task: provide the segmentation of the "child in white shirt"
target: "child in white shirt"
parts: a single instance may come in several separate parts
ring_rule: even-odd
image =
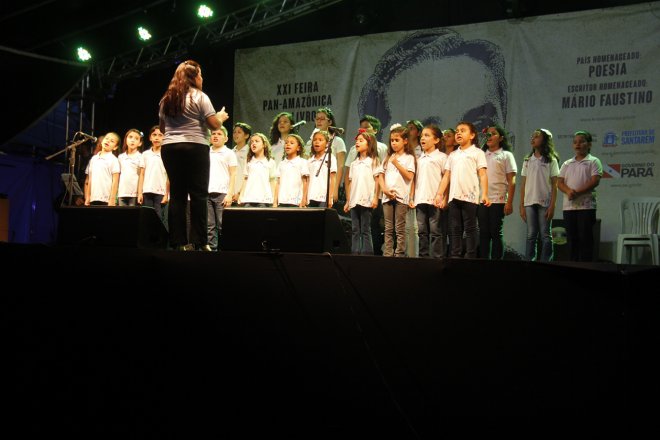
[[[307,206],[309,175],[308,162],[300,156],[303,150],[304,142],[300,136],[296,134],[289,134],[286,139],[284,153],[287,157],[279,163],[278,172],[279,177],[276,182],[276,186],[274,206],[291,207],[303,207]]]
[[[113,132],[109,132],[103,138],[101,145],[101,149],[91,158],[86,170],[87,177],[85,183],[85,205],[99,205],[116,206],[116,202],[120,169],[119,161],[113,152],[120,146],[121,142],[119,135]]]
[[[488,196],[488,182],[486,169],[487,165],[484,152],[474,145],[477,134],[476,128],[471,122],[462,121],[457,124],[455,139],[460,147],[449,155],[440,188],[433,204],[442,209],[449,203],[449,222],[451,253],[451,258],[476,258],[478,245],[477,210],[480,202],[489,207],[490,203]],[[463,235],[466,235],[466,248],[463,256],[462,241]],[[449,190],[449,196],[445,197],[446,190]]]
[[[351,247],[352,253],[373,255],[374,251],[371,233],[371,221],[372,211],[378,204],[378,188],[377,177],[378,165],[376,137],[361,129],[356,139],[355,147],[358,153],[357,159],[351,163],[349,170],[349,186],[346,191],[347,199],[344,209],[345,213],[350,211],[352,225],[352,243]]]
[[[446,255],[447,245],[446,230],[447,217],[442,210],[434,205],[435,196],[440,186],[447,159],[447,155],[441,151],[443,141],[441,129],[435,123],[422,128],[420,141],[422,152],[417,161],[417,170],[414,191],[414,203],[418,228],[419,244],[419,257],[444,258]]]
[[[270,156],[270,144],[266,136],[262,133],[256,133],[250,137],[250,150],[248,151],[246,168],[244,172],[244,185],[238,200],[238,202],[246,207],[262,207],[273,206],[275,202],[275,189],[276,180],[278,176],[274,161]]]
[[[405,256],[406,244],[406,219],[409,207],[412,184],[416,169],[416,163],[414,152],[408,142],[408,128],[397,124],[390,131],[390,144],[387,157],[378,171],[378,181],[383,194],[382,198],[384,223],[384,245],[383,256],[393,256],[401,257]],[[394,237],[396,229],[396,248],[394,248]]]
[[[120,163],[120,173],[118,191],[118,198],[119,206],[135,206],[142,203],[143,196],[139,190],[143,185],[145,163],[139,148],[142,146],[142,133],[136,129],[129,129],[125,135],[123,146],[123,152],[119,155],[118,159]]]
[[[226,127],[222,126],[220,128],[211,132],[210,164],[208,196],[208,246],[215,252],[218,248],[218,242],[222,232],[222,216],[224,207],[231,205],[234,191],[237,163],[236,154],[225,145],[228,139],[228,133]]]
[[[310,171],[309,185],[308,192],[309,202],[308,206],[313,207],[333,207],[333,191],[335,187],[336,180],[337,162],[335,157],[328,157],[329,155],[327,148],[330,137],[328,131],[318,131],[313,135],[312,142],[313,155],[308,159],[308,167]],[[330,162],[330,174],[329,178],[330,186],[330,192],[328,192],[328,162]]]

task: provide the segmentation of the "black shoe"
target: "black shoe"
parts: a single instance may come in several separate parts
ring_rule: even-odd
[[[177,246],[175,249],[178,251],[193,251],[194,249],[193,245],[191,244],[187,244],[185,245]]]

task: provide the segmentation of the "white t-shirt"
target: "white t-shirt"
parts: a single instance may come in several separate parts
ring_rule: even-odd
[[[603,172],[602,165],[599,159],[589,153],[585,158],[580,161],[576,160],[575,157],[565,161],[560,170],[559,177],[564,179],[564,183],[570,188],[577,189],[585,185],[593,176],[597,175],[602,177]],[[573,200],[569,200],[565,193],[563,200],[563,210],[573,210],[596,209],[597,203],[596,192],[594,188],[591,192],[582,195]]]
[[[445,166],[445,171],[451,171],[449,195],[448,201],[450,202],[455,199],[472,203],[479,204],[480,198],[480,180],[478,174],[478,170],[482,168],[486,168],[487,164],[484,152],[473,144],[465,150],[459,148],[450,154]]]
[[[308,190],[308,199],[311,201],[326,202],[328,175],[327,176],[328,164],[328,160],[324,154],[318,159],[312,157],[308,159],[308,168],[310,172],[310,176]],[[332,157],[330,167],[331,173],[337,173],[337,165],[336,158]],[[321,169],[317,176],[317,171],[319,171],[319,166]]]
[[[143,193],[150,193],[154,194],[165,195],[167,191],[167,174],[162,160],[160,148],[156,153],[153,148],[142,153],[145,166],[145,174],[143,184]]]
[[[488,199],[493,203],[503,204],[507,202],[508,188],[507,174],[511,173],[517,173],[517,167],[514,156],[511,152],[500,148],[494,151],[487,150],[485,153],[487,165],[488,187]]]
[[[273,159],[268,159],[264,157],[260,159],[253,157],[246,165],[244,173],[245,180],[243,192],[240,198],[242,204],[248,203],[261,204],[273,204],[273,197],[271,185],[271,180],[275,179],[279,176]]]
[[[209,151],[210,159],[209,185],[208,190],[209,193],[214,193],[227,194],[230,186],[230,167],[237,167],[237,163],[236,154],[224,145],[216,150],[211,147]]]
[[[272,144],[270,149],[272,158],[275,162],[276,167],[279,167],[279,165],[285,157],[284,149],[285,145],[285,141],[281,138],[280,138],[277,143]]]
[[[233,150],[236,155],[237,161],[237,165],[235,187],[235,193],[240,193],[243,187],[244,183],[244,172],[246,167],[247,161],[247,155],[250,148],[248,144],[246,144],[240,149],[234,148]]]
[[[118,159],[111,153],[99,152],[90,159],[86,171],[90,184],[90,202],[100,201],[101,202],[109,202],[112,188],[113,174],[120,174],[120,165]]]
[[[299,155],[290,160],[286,158],[280,162],[278,169],[279,179],[278,204],[287,204],[298,205],[301,203],[303,195],[303,176],[309,176],[308,162]]]
[[[136,150],[133,154],[130,155],[126,152],[119,155],[118,160],[120,164],[120,175],[118,189],[118,197],[137,197],[138,193],[139,174],[141,169],[145,169],[145,163],[142,155],[143,154]]]
[[[552,191],[551,178],[559,176],[559,168],[557,160],[553,157],[550,163],[546,163],[544,157],[537,158],[533,153],[531,156],[524,159],[521,174],[525,179],[524,206],[531,206],[537,204],[544,207],[549,207],[552,199]]]
[[[414,201],[415,205],[422,204],[433,204],[436,196],[439,189],[445,166],[447,159],[447,155],[439,150],[435,149],[428,154],[423,151],[417,162],[417,171],[415,193]]]
[[[359,205],[371,208],[375,193],[376,186],[375,179],[379,167],[377,162],[370,157],[356,159],[351,165],[349,170],[350,194],[349,209]]]
[[[384,181],[385,187],[396,193],[396,201],[405,204],[409,204],[411,188],[414,177],[410,180],[406,181],[397,167],[391,163],[392,156],[386,163],[380,166],[377,171],[378,174],[384,174]],[[397,157],[398,162],[409,172],[415,173],[415,159],[413,155],[405,153]],[[382,197],[383,204],[393,200],[383,192]]]

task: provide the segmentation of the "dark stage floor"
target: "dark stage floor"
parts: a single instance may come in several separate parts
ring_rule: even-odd
[[[324,254],[219,252],[179,252],[125,247],[20,245],[0,243],[4,283],[2,308],[6,351],[3,395],[11,405],[6,417],[31,435],[63,433],[78,436],[150,436],[251,438],[261,434],[315,438],[370,438],[386,434],[390,438],[439,438],[450,432],[464,438],[472,434],[523,429],[520,420],[544,420],[548,429],[579,420],[592,433],[591,421],[604,430],[628,428],[628,413],[640,416],[657,412],[658,370],[658,297],[656,289],[660,268],[610,265],[547,264],[512,261],[401,259]]]

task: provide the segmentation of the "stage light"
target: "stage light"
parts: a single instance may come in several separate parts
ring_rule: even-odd
[[[140,40],[145,41],[149,40],[152,36],[148,30],[143,27],[138,27],[138,33]]]
[[[200,5],[197,13],[200,18],[209,18],[213,16],[213,11],[212,9],[205,5]]]
[[[84,62],[90,60],[92,57],[90,52],[86,49],[82,47],[78,47],[77,50],[77,55],[79,60]]]

